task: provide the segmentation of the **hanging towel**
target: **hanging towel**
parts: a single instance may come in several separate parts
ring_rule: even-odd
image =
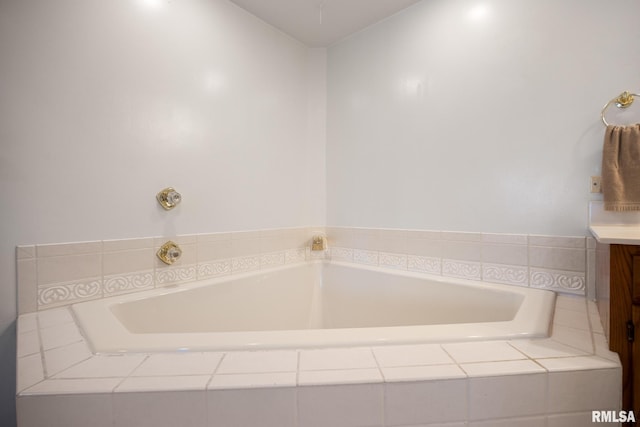
[[[626,126],[617,126],[611,125],[607,126],[604,140],[602,166],[602,188],[605,210],[614,211],[631,211],[640,210],[640,124]]]

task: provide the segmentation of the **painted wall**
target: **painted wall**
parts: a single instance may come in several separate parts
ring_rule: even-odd
[[[628,0],[564,0],[425,0],[377,25],[373,26],[328,49],[327,208],[329,225],[566,235],[586,235],[589,175],[599,175],[604,127],[600,120],[600,108],[624,90],[637,91],[640,87],[640,27],[635,20],[640,12],[640,2]],[[634,118],[623,116],[633,122],[640,120],[640,108]]]
[[[0,211],[0,419],[9,426],[13,417],[15,286],[15,246],[19,244],[48,243],[298,226],[324,223],[324,64],[325,50],[311,50],[224,0],[117,0],[111,1],[87,0],[1,0],[0,5],[0,184],[3,196]],[[172,212],[164,212],[155,201],[155,193],[167,186],[173,186],[184,195],[182,204]]]

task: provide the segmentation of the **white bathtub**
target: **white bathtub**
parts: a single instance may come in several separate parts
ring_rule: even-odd
[[[524,338],[547,336],[554,309],[555,294],[549,291],[508,286],[401,271],[397,272],[334,262],[314,262],[222,278],[77,304],[72,309],[83,332],[96,353],[124,352],[233,350],[349,346]]]

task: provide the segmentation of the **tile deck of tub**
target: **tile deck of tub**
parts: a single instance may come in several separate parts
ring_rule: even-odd
[[[584,298],[558,295],[551,337],[542,339],[345,348],[179,353],[93,355],[76,324],[67,306],[23,315],[18,318],[18,410],[24,426],[37,425],[41,417],[50,417],[66,405],[65,397],[84,397],[83,407],[71,403],[79,412],[91,410],[94,425],[148,425],[127,417],[137,413],[155,426],[171,424],[175,414],[187,408],[194,425],[215,426],[217,420],[233,420],[240,425],[262,425],[294,426],[335,425],[351,426],[366,425],[382,426],[427,425],[438,422],[459,422],[450,426],[480,426],[483,420],[533,420],[531,425],[570,425],[574,418],[577,426],[593,410],[618,410],[621,396],[621,369],[617,355],[609,351],[595,304]],[[157,406],[163,395],[170,404]],[[155,416],[147,416],[151,400]],[[408,410],[411,401],[421,409]],[[500,401],[491,398],[499,393],[503,396]],[[537,417],[546,424],[535,424]],[[93,403],[92,396],[101,398]]]

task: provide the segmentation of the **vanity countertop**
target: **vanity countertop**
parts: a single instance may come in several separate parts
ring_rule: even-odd
[[[640,225],[619,225],[609,224],[599,225],[591,224],[589,229],[598,242],[608,244],[640,245]]]

